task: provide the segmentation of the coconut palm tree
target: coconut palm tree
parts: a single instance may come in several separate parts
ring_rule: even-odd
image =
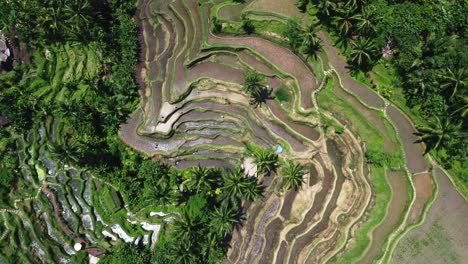
[[[169,250],[169,252],[168,257],[172,264],[173,263],[188,264],[192,264],[199,263],[196,254],[193,250],[195,246],[192,240],[184,239],[180,240],[174,239],[175,244],[171,246],[171,250]]]
[[[310,55],[315,55],[318,50],[320,50],[322,43],[321,39],[316,35],[316,29],[313,25],[309,25],[304,32],[303,38],[302,49],[303,53],[306,53]]]
[[[302,30],[301,22],[299,19],[295,18],[289,18],[286,22],[286,26],[284,32],[283,31],[283,36],[287,38],[290,46],[294,52],[297,52],[302,42],[303,28]]]
[[[317,8],[322,15],[328,17],[334,12],[337,6],[337,5],[334,1],[330,0],[319,0],[317,4]]]
[[[454,111],[453,112],[453,116],[454,114],[458,114],[463,118],[465,118],[467,116],[468,112],[468,96],[461,95],[457,95],[459,96],[455,96],[459,99]]]
[[[254,70],[252,71],[250,70],[245,73],[244,78],[244,84],[242,89],[249,94],[250,94],[254,91],[259,89],[261,87],[265,86],[266,82],[265,77],[258,72]]]
[[[208,191],[212,189],[215,185],[217,181],[217,178],[215,174],[209,169],[202,167],[199,164],[198,166],[190,169],[189,177],[188,178],[185,182],[185,186],[186,186],[188,190],[193,191],[196,193],[198,193],[202,191]]]
[[[251,179],[246,176],[241,168],[235,170],[229,171],[224,175],[223,180],[223,184],[222,191],[220,198],[223,207],[224,206],[238,208],[239,204],[242,199],[250,200],[254,200],[261,196],[262,190],[260,185],[256,179]]]
[[[254,106],[254,107],[258,107],[261,106],[266,103],[266,100],[273,99],[272,92],[273,91],[271,88],[264,86],[260,87],[256,88],[258,89],[252,91],[250,95],[250,104]]]
[[[266,102],[266,100],[273,98],[272,93],[272,89],[267,86],[265,77],[256,71],[247,71],[244,76],[244,84],[242,90],[249,94],[250,98],[250,104],[256,107],[260,106]]]
[[[76,144],[71,144],[67,145],[63,144],[54,144],[50,143],[47,145],[50,156],[53,160],[56,160],[64,164],[69,164],[78,163],[79,160],[78,155],[78,148]]]
[[[364,9],[361,17],[357,22],[357,30],[360,35],[365,35],[367,36],[372,34],[375,33],[374,24],[376,24],[381,18],[376,15],[376,14],[371,12],[366,9]]]
[[[211,213],[210,216],[211,221],[209,225],[212,231],[216,233],[219,237],[226,237],[232,231],[233,227],[239,225],[241,221],[241,217],[239,213],[235,209],[226,207],[224,206],[215,208]]]
[[[254,162],[257,166],[257,172],[260,173],[264,174],[268,174],[275,171],[277,167],[278,158],[277,154],[272,152],[265,149],[258,148],[253,151],[254,161]]]
[[[283,187],[288,189],[293,188],[296,192],[301,186],[304,181],[303,177],[305,173],[305,170],[303,166],[298,163],[288,160],[281,168],[281,172],[283,179]]]
[[[366,68],[370,66],[376,53],[376,48],[374,43],[372,40],[361,37],[356,41],[352,41],[351,44],[352,45],[352,49],[350,53],[350,62],[355,66],[362,69],[362,68]]]
[[[342,35],[349,36],[353,31],[355,25],[362,17],[361,15],[356,13],[356,9],[354,8],[344,7],[346,8],[341,8],[337,10],[337,14],[333,17],[333,19],[338,28],[342,34]]]
[[[222,191],[221,195],[219,196],[223,204],[228,204],[237,207],[242,198],[244,192],[248,185],[248,180],[241,168],[226,172],[223,178],[223,182]]]
[[[181,214],[180,218],[173,222],[173,237],[175,240],[188,241],[194,241],[194,239],[198,237],[198,233],[201,227],[200,223],[195,219],[189,216],[188,212],[184,211]]]
[[[438,149],[440,146],[447,145],[454,139],[460,137],[460,129],[462,124],[461,122],[457,122],[449,116],[445,116],[441,118],[434,116],[435,122],[429,123],[429,126],[417,126],[418,131],[414,134],[420,137],[420,140],[416,141],[418,143],[424,142],[426,145],[426,149],[424,154],[426,154],[433,149]]]
[[[248,182],[246,187],[242,198],[245,200],[253,201],[262,196],[263,188],[256,178],[248,178]]]
[[[422,67],[418,69],[414,69],[414,71],[408,74],[407,78],[406,83],[410,90],[409,91],[412,95],[421,97],[422,98],[426,98],[428,94],[435,92],[436,84],[432,77],[431,72]]]
[[[453,70],[450,68],[446,68],[443,73],[438,76],[442,78],[442,81],[440,87],[443,89],[449,94],[449,99],[451,99],[456,95],[459,90],[465,89],[466,85],[468,81],[468,72],[466,68],[460,67],[459,69]]]

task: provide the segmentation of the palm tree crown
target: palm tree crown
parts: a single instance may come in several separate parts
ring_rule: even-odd
[[[291,188],[297,191],[301,186],[304,181],[303,177],[305,173],[304,167],[301,165],[292,161],[288,161],[281,167],[281,171],[283,179],[283,187],[287,188],[287,189]]]
[[[441,145],[448,145],[454,139],[460,136],[460,132],[461,122],[457,122],[455,123],[453,119],[449,117],[445,117],[441,118],[435,116],[435,122],[430,123],[429,126],[421,127],[423,126],[417,127],[418,132],[414,134],[421,138],[416,143],[424,142],[426,145],[426,149],[424,154],[427,154],[430,150],[434,149],[438,149]]]

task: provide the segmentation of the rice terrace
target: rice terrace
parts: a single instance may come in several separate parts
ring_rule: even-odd
[[[467,35],[468,5],[463,1],[214,0],[152,0],[104,1],[82,0],[38,1],[10,0],[1,12],[0,40],[0,263],[425,263],[468,263],[468,186],[467,87],[468,78]]]

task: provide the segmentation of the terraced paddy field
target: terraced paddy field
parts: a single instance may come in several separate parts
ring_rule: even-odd
[[[285,147],[280,159],[297,161],[311,168],[305,176],[306,180],[299,191],[283,191],[277,176],[264,182],[266,190],[263,198],[246,206],[246,221],[241,229],[234,231],[225,263],[356,263],[388,262],[400,238],[410,229],[421,223],[435,195],[434,173],[422,155],[424,146],[415,143],[414,127],[404,113],[373,91],[350,77],[346,62],[324,32],[319,32],[324,48],[315,62],[306,61],[281,44],[269,40],[275,32],[254,36],[215,34],[211,23],[214,17],[232,24],[238,22],[242,13],[255,21],[269,19],[283,23],[287,17],[300,16],[293,1],[282,2],[247,1],[242,4],[218,1],[161,1],[141,0],[138,16],[145,45],[140,74],[146,91],[142,94],[142,108],[121,128],[120,137],[124,142],[147,155],[156,156],[182,168],[199,164],[232,167],[242,158],[247,144],[253,143],[266,148],[275,149],[278,144]],[[265,76],[274,92],[283,88],[290,96],[290,101],[269,100],[261,107],[250,107],[248,96],[242,91],[243,75],[250,70],[256,70]],[[379,165],[371,164],[365,154],[379,152],[392,157],[389,162]]]
[[[237,23],[243,13],[256,23],[277,23],[283,25],[288,17],[302,17],[304,26],[310,22],[297,9],[293,1],[269,1],[257,0],[236,4],[230,1],[158,0],[139,0],[136,18],[140,28],[141,55],[136,75],[141,91],[140,106],[119,130],[119,138],[130,147],[150,157],[183,169],[196,166],[234,168],[243,162],[249,147],[255,146],[274,151],[281,145],[280,162],[293,161],[306,167],[303,185],[296,191],[282,187],[282,171],[260,176],[264,191],[262,199],[242,204],[245,220],[240,228],[233,231],[224,263],[433,263],[462,263],[466,258],[466,203],[453,188],[447,175],[435,164],[431,164],[422,155],[424,146],[415,143],[414,126],[405,114],[382,97],[350,76],[347,63],[322,30],[318,34],[324,46],[315,60],[293,53],[278,37],[278,32],[263,31],[256,35],[214,33],[212,22],[215,17],[223,23]],[[176,208],[166,208],[160,212],[147,209],[132,213],[115,186],[89,171],[54,161],[51,154],[54,145],[63,142],[60,120],[47,120],[44,125],[26,137],[17,139],[22,175],[31,185],[27,197],[20,197],[12,208],[0,208],[0,241],[19,251],[20,262],[31,263],[41,262],[80,263],[102,253],[111,252],[120,242],[153,249],[165,228],[172,226],[172,221],[181,217]],[[87,50],[57,47],[50,58],[39,63],[39,68],[53,67],[59,69],[52,82],[54,93],[37,95],[43,98],[65,98],[69,95],[55,83],[83,73],[83,68],[92,74],[96,70],[93,66],[99,55]],[[243,89],[244,75],[253,69],[262,75],[276,97],[255,108]],[[65,67],[62,60],[76,56],[78,63]],[[76,243],[83,244],[86,254],[73,248]],[[444,217],[455,210],[458,216],[451,218]],[[88,91],[84,86],[78,89],[82,95]]]

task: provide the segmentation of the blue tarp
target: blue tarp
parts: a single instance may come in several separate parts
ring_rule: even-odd
[[[276,152],[277,154],[281,154],[283,151],[283,147],[280,145],[278,145]]]

